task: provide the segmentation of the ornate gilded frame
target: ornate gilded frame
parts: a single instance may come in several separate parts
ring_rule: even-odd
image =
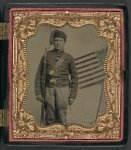
[[[62,8],[54,8],[50,9],[42,8],[40,9],[36,8],[28,9],[10,9],[10,22],[9,45],[9,81],[10,85],[9,102],[9,141],[34,141],[59,142],[68,142],[72,141],[89,142],[115,142],[120,141],[123,139],[124,101],[124,82],[121,76],[121,73],[124,69],[124,30],[123,11],[120,9],[96,9]],[[29,67],[27,53],[27,41],[30,37],[35,36],[38,27],[45,24],[57,27],[61,27],[67,25],[76,28],[82,26],[88,25],[92,25],[96,27],[98,31],[98,35],[107,41],[108,45],[108,52],[105,60],[104,69],[106,76],[104,83],[104,88],[106,96],[108,103],[108,108],[106,113],[98,117],[95,125],[89,127],[85,127],[78,125],[70,125],[66,127],[61,125],[43,126],[38,125],[31,113],[26,110],[25,105],[25,101],[27,92],[27,88],[29,84],[28,77],[28,71]]]

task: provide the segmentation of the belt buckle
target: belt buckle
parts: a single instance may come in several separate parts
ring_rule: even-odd
[[[51,80],[50,78],[50,83],[55,84],[56,84],[56,80],[57,79],[53,78]]]

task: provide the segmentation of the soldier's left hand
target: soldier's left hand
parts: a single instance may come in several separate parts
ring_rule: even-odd
[[[69,98],[69,105],[72,105],[74,103],[75,99],[71,98]]]

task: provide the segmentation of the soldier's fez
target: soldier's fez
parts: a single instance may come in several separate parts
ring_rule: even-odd
[[[63,31],[57,30],[55,30],[51,32],[50,40],[50,44],[53,44],[54,39],[57,37],[59,37],[65,40],[66,42],[67,36]]]
[[[63,31],[57,30],[54,32],[54,38],[58,37],[63,38],[66,42],[67,36]]]

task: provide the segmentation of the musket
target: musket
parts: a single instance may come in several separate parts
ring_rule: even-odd
[[[43,88],[41,89],[43,89],[42,94],[43,92],[43,100],[41,112],[42,112],[41,115],[41,122],[42,124],[46,124],[45,115],[46,114],[45,109],[45,102],[46,88],[46,60],[47,52],[50,48],[50,45],[52,45],[51,37],[52,35],[50,37],[50,42],[47,49],[46,47],[44,51],[45,52],[44,59],[44,70],[43,74],[42,83]],[[50,29],[50,33],[53,33],[51,31],[51,27]]]
[[[44,70],[42,76],[43,74],[42,81],[42,88],[43,86],[42,91],[43,95],[42,93],[43,97],[42,95],[43,98],[43,101],[41,111],[41,122],[42,124],[46,124],[45,117],[45,101],[46,87],[46,58],[47,52],[47,48],[45,48],[44,52],[45,50],[44,59]]]

